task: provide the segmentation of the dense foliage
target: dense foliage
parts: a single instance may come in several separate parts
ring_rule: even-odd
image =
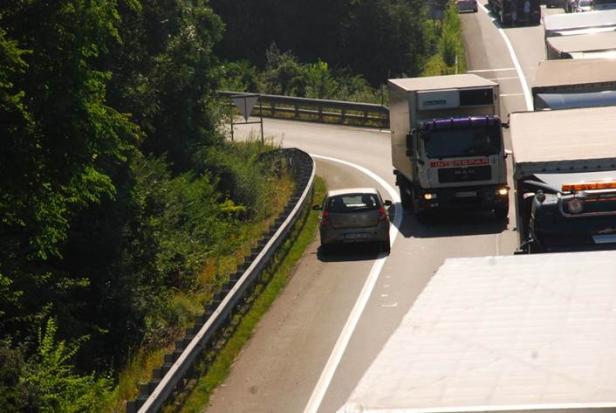
[[[269,60],[263,52],[274,42],[281,51],[292,51],[301,62],[316,62],[320,60],[326,62],[336,69],[349,69],[351,73],[362,75],[372,86],[379,86],[389,77],[405,75],[413,76],[421,72],[425,60],[432,51],[426,28],[426,2],[422,0],[317,0],[313,1],[287,0],[282,7],[280,1],[270,0],[255,1],[251,0],[212,0],[212,6],[226,24],[226,31],[222,41],[217,49],[222,57],[231,60],[247,59],[263,69]]]
[[[373,87],[391,76],[419,74],[431,52],[448,47],[434,36],[422,0],[348,0],[301,2],[251,1],[197,0],[12,0],[0,3],[0,411],[99,411],[121,371],[137,348],[156,349],[170,342],[192,310],[177,297],[193,293],[207,299],[207,284],[221,281],[203,278],[203,267],[233,254],[247,238],[241,228],[270,218],[272,201],[280,191],[272,183],[275,175],[260,161],[261,144],[227,144],[218,129],[225,107],[216,97],[217,88],[238,89],[323,98],[378,101],[383,97]]]
[[[267,200],[271,197],[270,173],[259,161],[260,145],[226,145],[217,129],[220,108],[215,93],[221,68],[212,48],[222,35],[222,22],[202,0],[150,1],[23,0],[0,3],[0,411],[98,411],[111,382],[95,377],[92,372],[112,372],[123,365],[135,346],[157,347],[177,331],[183,311],[173,299],[174,292],[195,290],[201,266],[210,257],[233,253],[240,223],[261,219],[269,213]]]

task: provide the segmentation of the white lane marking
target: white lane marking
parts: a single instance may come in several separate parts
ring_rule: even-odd
[[[510,71],[514,71],[515,69],[515,67],[510,67],[512,68],[507,68],[487,69],[483,69],[467,70],[468,73],[476,73],[493,72]]]
[[[527,108],[527,110],[532,110],[533,106],[532,102],[532,98],[530,92],[526,79],[512,45],[508,37],[503,29],[497,27],[498,31],[505,42],[519,78],[523,91]],[[479,6],[488,17],[490,18],[489,13],[485,6],[479,3]],[[496,19],[491,19],[494,23],[495,20]]]
[[[355,329],[373,291],[383,267],[387,259],[387,255],[381,255],[374,263],[358,297],[340,334],[307,404],[303,413],[316,413],[318,410],[349,343]],[[365,174],[380,184],[388,193],[394,203],[395,213],[394,223],[390,230],[390,238],[392,246],[397,237],[402,219],[403,211],[400,204],[400,197],[396,190],[377,174],[364,167],[350,162],[335,158],[313,154],[309,154],[314,158],[340,163],[356,169]]]
[[[508,94],[500,94],[500,97],[509,97],[524,96],[524,94],[522,93],[510,93]]]
[[[396,302],[389,304],[381,304],[381,307],[386,308],[396,308],[398,305],[398,303]]]

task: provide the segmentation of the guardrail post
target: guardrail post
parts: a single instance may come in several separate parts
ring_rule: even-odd
[[[299,106],[299,104],[294,104],[294,117],[295,119],[299,119],[300,115]]]
[[[343,109],[341,109],[340,120],[340,124],[344,124],[345,120],[346,111],[343,107]]]

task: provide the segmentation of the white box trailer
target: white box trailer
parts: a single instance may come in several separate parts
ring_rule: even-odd
[[[616,57],[616,31],[608,31],[599,33],[583,34],[572,36],[559,36],[551,37],[546,39],[546,53],[547,59],[612,59]]]
[[[501,128],[498,84],[473,74],[397,79],[389,79],[390,121],[393,166],[404,209],[414,210],[417,215],[430,210],[464,208],[495,210],[499,218],[506,218],[508,205],[505,155]]]
[[[534,110],[547,110],[616,105],[616,60],[591,59],[577,60],[567,59],[563,60],[549,60],[540,62],[532,87]]]
[[[513,154],[513,177],[516,190],[515,200],[520,247],[534,252],[589,248],[612,248],[616,246],[616,106],[529,112],[517,112],[510,114],[510,132]]]
[[[604,31],[612,31],[616,30],[616,10],[603,10],[599,11],[593,11],[581,13],[559,14],[547,14],[543,16],[544,30],[544,35],[546,39],[553,36],[562,36],[575,35],[589,33],[596,33]]]
[[[447,413],[478,412],[523,413],[616,413],[616,251],[594,252],[448,259],[438,270],[367,370],[338,413]]]

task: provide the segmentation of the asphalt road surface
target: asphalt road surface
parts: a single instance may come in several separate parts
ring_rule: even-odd
[[[398,234],[388,258],[377,254],[367,247],[350,247],[325,258],[318,250],[318,239],[308,248],[288,286],[259,324],[253,336],[236,361],[226,382],[216,390],[206,411],[210,413],[263,412],[288,412],[293,413],[334,412],[342,405],[437,268],[449,257],[510,255],[518,244],[512,204],[509,223],[506,227],[487,214],[454,216],[421,225],[411,215],[399,216]],[[325,179],[330,189],[354,186],[376,186],[386,199],[395,199],[390,149],[387,131],[265,119],[265,132],[273,141],[287,147],[298,147],[314,155],[317,162],[317,173]],[[504,118],[512,111],[526,110],[529,103],[523,84],[532,82],[537,65],[545,56],[542,27],[508,28],[502,33],[484,8],[477,13],[463,15],[462,19],[469,71],[499,82],[501,95],[501,112]],[[248,127],[237,127],[235,136],[248,136]],[[552,8],[549,13],[563,11]],[[512,59],[510,47],[517,57]]]

